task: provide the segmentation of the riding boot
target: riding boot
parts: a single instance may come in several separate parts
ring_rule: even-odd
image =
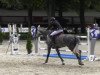
[[[55,36],[53,36],[52,39],[53,44],[55,45]]]
[[[50,36],[52,44],[55,45],[55,37],[54,36]]]

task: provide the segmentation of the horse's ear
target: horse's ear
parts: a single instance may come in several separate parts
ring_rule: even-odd
[[[37,26],[40,27],[40,25]]]
[[[37,29],[39,30],[40,29],[40,25],[39,24]]]

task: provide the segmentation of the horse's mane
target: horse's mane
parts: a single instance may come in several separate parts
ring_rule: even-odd
[[[37,32],[37,36],[42,36],[42,38],[47,42],[45,43],[49,42],[50,44],[50,39],[49,34],[53,31],[49,30],[45,29],[47,28],[42,27],[38,27]]]
[[[51,30],[47,30],[47,29],[43,27],[39,27],[38,30],[43,36],[46,36],[50,34],[51,32]]]
[[[42,27],[38,27],[38,30],[41,31],[46,31],[46,28]]]

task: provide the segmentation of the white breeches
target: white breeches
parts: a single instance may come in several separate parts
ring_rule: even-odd
[[[62,30],[56,30],[54,31],[49,35],[53,36],[62,32],[64,31]]]

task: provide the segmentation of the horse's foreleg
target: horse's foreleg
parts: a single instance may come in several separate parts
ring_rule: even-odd
[[[65,65],[64,61],[61,56],[60,53],[59,49],[57,48],[56,47],[56,51],[58,55],[62,62],[62,65]]]
[[[48,61],[51,50],[51,47],[48,47],[48,51],[46,60],[45,61],[46,64]]]

